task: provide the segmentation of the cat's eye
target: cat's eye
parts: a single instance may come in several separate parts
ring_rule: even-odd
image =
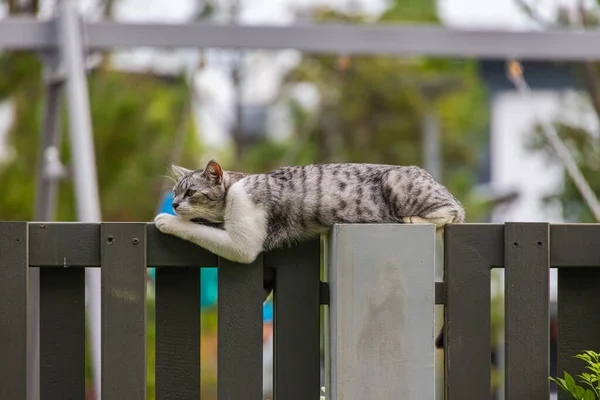
[[[189,189],[188,189],[185,194],[188,198],[189,197],[193,196],[196,192],[195,190]]]

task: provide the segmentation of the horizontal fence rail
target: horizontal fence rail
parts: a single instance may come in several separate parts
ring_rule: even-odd
[[[320,348],[319,335],[320,301],[320,242],[315,240],[296,247],[262,254],[252,265],[233,264],[187,242],[159,232],[152,223],[104,223],[100,224],[0,222],[0,378],[0,399],[26,399],[27,282],[29,267],[40,267],[40,399],[85,399],[85,296],[84,267],[101,267],[102,287],[102,399],[146,399],[146,268],[156,268],[156,399],[200,399],[200,267],[218,267],[218,395],[220,399],[263,399],[262,365],[263,355],[262,317],[265,288],[275,286],[274,334],[275,372],[275,393],[278,399],[303,400],[320,397]]]
[[[600,30],[554,30],[550,32],[531,31],[462,30],[430,25],[313,24],[281,26],[235,26],[205,23],[184,24],[92,22],[82,22],[86,48],[90,50],[102,50],[125,47],[188,47],[197,48],[212,47],[258,49],[295,49],[306,52],[318,53],[420,55],[446,57],[473,57],[485,59],[507,59],[573,61],[600,59],[600,52],[595,45],[600,39]],[[58,49],[58,30],[53,20],[38,20],[30,18],[9,18],[0,21],[0,49],[11,50],[51,51]]]
[[[34,267],[99,267],[101,260],[98,244],[100,239],[100,223],[37,223],[31,222],[29,226],[29,266]],[[600,265],[600,247],[597,239],[600,235],[600,224],[550,224],[550,266],[556,268],[567,267],[596,267]],[[153,223],[147,223],[147,268],[166,267],[196,267],[201,266],[218,267],[217,256],[197,246],[174,237],[165,235],[156,229]],[[504,243],[504,224],[461,224],[447,227],[453,234],[460,235],[459,240],[478,253],[486,265],[495,268],[504,268],[504,247],[499,245]],[[277,268],[276,264],[268,266],[272,268]],[[269,264],[269,254],[265,262]]]

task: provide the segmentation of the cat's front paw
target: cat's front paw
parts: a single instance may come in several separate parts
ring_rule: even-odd
[[[173,234],[176,232],[176,228],[179,221],[179,217],[169,214],[165,213],[161,213],[155,217],[154,221],[156,226],[161,232],[169,234]]]

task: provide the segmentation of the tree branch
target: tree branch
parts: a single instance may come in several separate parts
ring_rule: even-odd
[[[524,12],[528,15],[531,20],[537,23],[544,28],[554,28],[557,26],[554,22],[546,20],[538,13],[536,9],[529,4],[524,0],[514,0],[517,6]]]

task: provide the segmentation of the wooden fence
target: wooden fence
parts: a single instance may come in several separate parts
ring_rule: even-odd
[[[490,269],[505,268],[505,399],[510,400],[542,400],[549,399],[549,268],[558,268],[558,372],[566,370],[574,375],[584,371],[582,362],[572,357],[583,350],[600,351],[600,314],[597,310],[600,298],[600,224],[507,223],[498,225],[490,224],[470,224],[449,226],[445,233],[445,287],[440,289],[439,304],[445,304],[446,345],[445,354],[446,399],[455,400],[478,400],[490,397]],[[559,399],[569,399],[564,393],[559,393]]]
[[[84,399],[85,288],[84,267],[102,267],[102,399],[146,399],[146,268],[156,268],[156,399],[198,399],[200,395],[200,268],[219,266],[218,331],[218,399],[262,399],[262,306],[266,287],[275,287],[274,398],[280,400],[318,400],[320,384],[320,306],[328,301],[327,286],[320,282],[321,246],[318,240],[261,255],[253,265],[230,263],[196,246],[157,231],[151,223],[48,223],[0,222],[0,399],[26,399],[28,270],[40,267],[40,390],[42,399]],[[384,379],[402,381],[395,393],[411,400],[418,398],[406,391],[407,375],[418,385],[433,381],[433,321],[429,313],[435,304],[445,304],[445,398],[451,400],[490,399],[490,269],[505,268],[506,317],[505,390],[507,400],[549,399],[549,268],[558,268],[558,370],[579,373],[584,365],[572,356],[585,349],[600,351],[600,313],[596,311],[600,297],[600,225],[586,224],[507,223],[451,225],[445,229],[445,281],[433,283],[433,229],[401,225],[403,243],[381,244],[394,230],[347,231],[334,230],[332,263],[337,265],[331,278],[331,325],[328,361],[332,361],[330,398],[334,400],[345,390],[344,400],[365,400],[343,388],[360,379],[360,388],[367,388],[400,363],[423,365],[424,382],[406,369]],[[377,299],[377,277],[395,258],[403,271],[424,269],[428,284],[406,285],[403,301],[390,302],[388,297]],[[392,323],[396,306],[409,342],[397,351],[413,358],[408,360],[380,347],[398,338],[397,328]],[[359,303],[368,296],[372,305],[384,304],[386,319],[369,318],[374,312]],[[351,332],[358,319],[369,319],[370,329],[366,332]],[[406,303],[431,287],[431,298]],[[428,346],[426,352],[413,353],[418,346]],[[421,326],[414,311],[427,320]],[[381,270],[375,263],[386,258]],[[378,349],[377,355],[364,349]]]
[[[253,265],[232,264],[198,247],[161,233],[150,223],[108,223],[98,224],[1,222],[0,230],[0,399],[26,399],[27,294],[29,268],[40,268],[40,391],[42,400],[84,399],[85,294],[84,267],[102,267],[102,399],[146,399],[146,393],[146,268],[156,267],[156,368],[155,387],[157,399],[200,399],[200,267],[219,267],[218,330],[218,395],[220,399],[262,399],[262,318],[265,283],[276,286],[274,395],[280,399],[318,399],[320,390],[319,294],[320,248],[318,240],[296,247],[262,255]]]

